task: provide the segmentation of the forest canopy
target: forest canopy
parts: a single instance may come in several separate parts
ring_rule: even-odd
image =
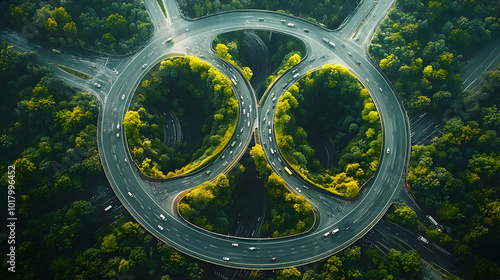
[[[280,98],[276,106],[275,131],[278,146],[284,158],[293,169],[309,182],[330,192],[349,198],[355,197],[358,193],[360,186],[376,172],[381,148],[382,135],[378,113],[367,89],[362,88],[356,77],[345,68],[339,65],[325,65],[319,70],[312,72],[308,72],[306,76],[291,86]],[[333,157],[321,164],[319,159],[315,157],[318,149],[324,150],[325,146],[332,146],[330,153]],[[319,139],[329,139],[329,142],[323,142]]]
[[[54,1],[8,0],[0,4],[1,21],[4,25],[8,24],[25,33],[28,38],[39,40],[49,44],[53,47],[72,47],[87,48],[111,54],[124,54],[132,52],[144,44],[151,35],[153,28],[143,0],[125,0],[115,1],[93,0],[64,1],[58,2]]]
[[[190,173],[204,166],[224,149],[234,133],[238,118],[238,104],[228,78],[208,63],[201,61],[198,57],[187,57],[168,59],[161,62],[159,68],[151,73],[141,84],[131,107],[124,117],[123,124],[130,150],[134,159],[143,172],[147,175],[156,178],[165,178]],[[172,112],[180,121],[180,130],[176,132],[184,136],[172,145],[167,145],[164,130],[169,125],[163,115],[159,113],[160,110],[164,112]]]
[[[454,1],[440,0],[434,1],[406,0],[397,2],[397,7],[392,9],[373,37],[369,49],[370,53],[390,79],[403,100],[406,108],[412,117],[422,111],[437,112],[443,112],[460,93],[462,84],[461,73],[464,69],[466,60],[482,46],[492,39],[500,35],[500,6],[497,1],[484,0],[472,1]]]
[[[462,95],[465,100],[478,96],[491,96],[486,100],[478,103],[466,111],[464,115],[444,120],[443,135],[433,140],[433,145],[425,146],[413,145],[407,180],[411,187],[413,193],[426,209],[436,213],[436,217],[451,229],[450,238],[432,228],[426,232],[430,239],[445,244],[452,248],[457,258],[461,260],[470,257],[474,257],[476,279],[487,279],[499,274],[500,270],[498,266],[490,266],[491,263],[498,263],[500,247],[497,236],[500,232],[500,192],[497,185],[500,180],[500,141],[498,137],[500,133],[500,70],[486,73],[486,83],[476,92],[467,91]],[[464,99],[455,101],[461,103]]]

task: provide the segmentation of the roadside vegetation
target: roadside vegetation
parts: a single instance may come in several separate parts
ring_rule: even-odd
[[[440,233],[433,227],[429,226],[426,233],[430,240],[446,244],[459,260],[466,259],[467,262],[474,263],[474,274],[476,279],[486,279],[500,274],[498,264],[500,260],[498,234],[500,230],[500,192],[497,186],[500,181],[500,142],[498,136],[500,132],[500,70],[486,74],[487,82],[476,92],[467,91],[462,93],[456,104],[467,104],[472,99],[482,96],[487,98],[476,99],[474,106],[469,107],[464,113],[443,121],[443,135],[433,141],[431,146],[413,146],[407,180],[411,187],[412,192],[427,210],[437,215],[432,215],[443,223],[450,234]]]
[[[497,1],[481,0],[477,1],[411,0],[396,2],[396,8],[392,9],[375,34],[369,47],[370,54],[376,60],[392,82],[404,102],[406,108],[412,117],[422,111],[435,112],[444,112],[456,99],[460,99],[462,80],[460,75],[468,58],[491,39],[500,37],[500,7]]]
[[[327,259],[311,265],[314,269],[310,269],[310,266],[298,267],[300,268],[292,267],[275,271],[276,280],[324,280],[347,279],[422,279],[420,275],[422,270],[419,255],[414,251],[402,251],[384,248],[382,252],[371,248],[361,247],[355,244]],[[251,280],[266,279],[262,271],[255,271],[252,275]]]
[[[252,78],[253,74],[252,70],[248,67],[242,67],[237,61],[233,60],[232,55],[228,52],[229,48],[226,45],[222,44],[217,44],[215,48],[216,52],[216,55],[225,60],[231,64],[239,68],[246,80],[248,80],[248,81]]]
[[[0,4],[1,23],[12,27],[22,32],[28,38],[46,43],[53,47],[74,48],[87,48],[111,54],[126,54],[132,52],[142,46],[152,33],[153,29],[143,1],[135,0],[105,1],[101,0],[93,1],[86,0],[53,2],[34,1],[8,0]]]
[[[323,1],[315,1],[300,2],[288,0],[282,1],[269,1],[265,0],[259,1],[243,1],[235,0],[231,1],[225,0],[204,1],[198,0],[180,0],[179,5],[185,16],[196,18],[209,14],[225,11],[244,9],[256,9],[277,11],[283,13],[291,14],[325,26],[330,29],[335,29],[353,12],[360,0],[350,1],[352,0],[332,0],[327,2]]]
[[[234,176],[221,174],[217,178],[214,183],[207,181],[189,192],[183,200],[179,204],[179,212],[185,219],[194,224],[209,231],[211,231],[223,234],[228,234],[229,230],[229,216],[228,212],[232,199],[233,191],[235,187]]]
[[[190,222],[207,230],[223,234],[235,235],[240,222],[248,218],[252,219],[263,212],[267,214],[263,218],[258,237],[264,238],[269,237],[283,237],[302,233],[308,230],[314,222],[314,217],[311,206],[302,195],[297,196],[286,189],[284,180],[272,171],[266,160],[261,145],[253,146],[250,154],[254,160],[260,178],[259,183],[264,182],[265,192],[249,201],[250,197],[246,192],[258,192],[259,186],[238,184],[239,178],[245,178],[248,169],[240,164],[227,175],[222,174],[213,182],[205,182],[188,193],[179,204],[179,210],[181,215]],[[251,208],[260,203],[254,200],[265,200],[264,210],[260,209],[251,211],[245,208]],[[248,190],[241,189],[246,187]],[[248,215],[249,211],[253,214]]]
[[[427,111],[441,121],[441,136],[433,140],[433,144],[428,146],[413,146],[407,180],[415,197],[432,216],[445,226],[445,232],[440,232],[428,222],[424,226],[419,222],[404,223],[415,220],[403,218],[400,222],[451,251],[464,267],[473,267],[474,279],[491,279],[500,274],[499,261],[500,244],[498,237],[500,222],[498,218],[500,195],[497,186],[500,181],[499,135],[500,131],[499,95],[500,71],[485,73],[486,81],[479,90],[462,90],[461,74],[467,60],[489,41],[500,36],[500,7],[496,1],[398,1],[375,35],[369,48],[370,52],[394,84],[411,117]],[[400,214],[404,216],[410,212],[400,210]]]
[[[16,196],[22,202],[19,206],[19,213],[27,217],[36,217],[38,212],[47,212],[63,206],[59,202],[80,193],[93,182],[87,178],[92,178],[101,173],[102,168],[96,144],[96,127],[98,108],[95,98],[89,93],[75,91],[53,76],[49,67],[36,63],[36,52],[19,52],[3,41],[0,44],[0,84],[4,85],[2,89],[2,102],[0,106],[0,166],[3,176],[0,184],[6,191],[7,175],[7,165],[16,166],[15,182],[17,187]],[[77,236],[81,234],[75,229],[68,229]]]
[[[261,236],[283,237],[299,234],[309,230],[315,221],[311,204],[301,195],[296,195],[288,190],[285,182],[279,175],[272,171],[271,167],[267,161],[262,146],[256,145],[251,149],[250,153],[255,163],[258,172],[263,181],[267,191],[267,204],[268,209],[267,214],[261,228]]]
[[[274,80],[288,69],[300,63],[302,57],[307,53],[303,42],[298,39],[291,36],[273,32],[272,34],[266,31],[256,31],[252,30],[251,33],[257,36],[262,45],[259,50],[250,47],[245,44],[245,39],[249,40],[247,31],[238,31],[221,34],[215,38],[212,44],[213,48],[216,49],[216,54],[225,59],[231,59],[230,63],[239,67],[242,71],[247,79],[251,81],[256,92],[259,97]],[[252,69],[252,65],[260,67],[255,74]],[[269,68],[262,66],[269,62]],[[259,62],[255,62],[256,58]],[[256,77],[259,81],[255,81]],[[253,80],[247,78],[254,78]]]
[[[204,279],[208,265],[184,255],[149,234],[127,214],[116,221],[112,216],[104,216],[91,197],[97,186],[106,183],[97,147],[96,133],[98,106],[94,97],[88,93],[76,91],[53,76],[49,67],[39,64],[35,52],[19,52],[2,41],[0,47],[0,84],[4,85],[1,91],[3,101],[0,105],[0,167],[1,172],[0,189],[3,194],[7,194],[8,184],[14,185],[16,228],[16,279],[111,279],[132,276],[142,279]],[[1,254],[3,279],[11,279],[12,274],[7,269],[7,255]],[[12,244],[1,242],[0,251],[7,252]],[[15,166],[14,177],[8,178],[8,166]],[[108,225],[101,220],[115,221]]]
[[[382,136],[379,117],[374,104],[367,90],[362,87],[355,76],[342,66],[336,65],[325,65],[320,69],[309,73],[297,83],[291,86],[280,98],[276,106],[276,113],[274,127],[278,146],[282,155],[292,169],[310,183],[327,191],[349,198],[357,196],[361,185],[374,174],[377,168],[381,149]],[[327,158],[322,165],[315,152],[321,149],[323,155],[325,146],[331,146],[331,158]],[[332,167],[328,165],[333,162]]]
[[[71,68],[61,65],[57,65],[57,67],[64,71],[81,79],[88,80],[92,79],[90,78],[92,77],[86,74]]]
[[[219,71],[208,63],[201,61],[198,57],[187,57],[169,59],[162,61],[158,69],[154,70],[149,77],[143,80],[134,98],[131,108],[126,114],[123,121],[123,125],[131,153],[136,163],[146,175],[156,178],[167,178],[189,173],[197,170],[204,166],[222,151],[233,135],[238,120],[238,104],[229,80]],[[167,126],[162,124],[163,116],[159,112],[160,108],[164,112],[169,110],[177,116],[181,123],[180,127],[183,139],[176,142],[174,146],[168,146],[164,144],[164,130]]]

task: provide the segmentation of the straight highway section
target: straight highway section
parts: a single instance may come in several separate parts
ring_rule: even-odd
[[[225,266],[249,269],[274,269],[302,265],[322,259],[338,252],[353,243],[375,225],[395,198],[397,191],[404,183],[404,169],[408,161],[409,149],[408,121],[405,112],[386,78],[366,55],[366,45],[358,43],[337,32],[331,32],[311,23],[295,17],[266,11],[232,11],[188,21],[181,17],[175,1],[166,1],[168,20],[162,23],[156,0],[145,0],[146,5],[156,26],[153,35],[143,48],[131,56],[112,58],[82,52],[85,63],[72,65],[78,70],[83,71],[87,62],[100,64],[92,79],[99,78],[102,84],[98,94],[95,87],[93,93],[101,97],[101,108],[98,123],[98,144],[104,171],[114,191],[124,206],[141,225],[154,235],[182,252],[205,261]],[[277,239],[262,239],[240,238],[210,233],[187,223],[177,215],[177,200],[182,193],[229,170],[238,160],[247,147],[254,129],[258,128],[260,136],[264,130],[273,129],[262,120],[273,122],[275,101],[269,95],[259,110],[250,85],[234,67],[216,57],[210,48],[213,38],[222,33],[245,29],[267,30],[291,35],[304,41],[309,54],[296,68],[280,77],[271,89],[277,99],[288,86],[309,71],[328,63],[338,63],[350,69],[369,90],[376,104],[382,121],[384,135],[383,152],[376,175],[362,191],[358,199],[349,202],[323,193],[312,187],[304,187],[300,178],[280,172],[285,166],[279,154],[271,155],[268,148],[277,149],[273,133],[261,140],[265,145],[266,156],[274,163],[273,167],[284,178],[291,190],[305,195],[314,206],[319,215],[319,219],[314,230],[302,235]],[[196,55],[214,65],[228,77],[235,79],[235,96],[239,102],[240,109],[236,131],[228,146],[214,161],[199,172],[161,182],[152,182],[143,178],[132,161],[123,132],[122,121],[137,86],[151,68],[166,57],[186,55]],[[51,56],[47,60],[68,63],[79,54]],[[82,87],[80,78],[66,77],[73,85]],[[339,229],[337,233],[324,237],[324,233]],[[324,42],[324,38],[335,43],[335,47]],[[93,85],[92,81],[87,81],[83,88]],[[203,205],[197,205],[196,209],[203,211]],[[389,146],[391,153],[384,153]],[[237,248],[231,243],[239,243]],[[166,42],[172,36],[172,42]]]

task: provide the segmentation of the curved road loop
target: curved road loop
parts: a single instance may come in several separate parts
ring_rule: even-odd
[[[344,249],[366,234],[381,218],[391,204],[405,194],[403,190],[410,150],[409,124],[405,110],[387,78],[369,57],[367,51],[370,38],[393,4],[393,0],[362,1],[353,13],[339,29],[330,31],[302,19],[274,12],[250,10],[225,12],[193,20],[183,19],[176,1],[164,1],[167,19],[155,0],[144,0],[155,29],[152,36],[142,49],[130,56],[113,58],[93,53],[56,54],[45,51],[39,46],[28,44],[18,35],[8,35],[10,41],[29,50],[37,50],[42,59],[86,73],[93,77],[90,81],[84,81],[58,70],[57,74],[73,85],[92,92],[99,100],[101,107],[98,124],[98,144],[104,171],[116,195],[130,213],[141,225],[158,238],[184,253],[205,261],[224,266],[247,269],[275,269],[302,265],[323,259]],[[303,40],[308,52],[302,62],[279,78],[268,91],[278,99],[286,88],[297,81],[308,72],[327,64],[339,64],[350,69],[370,92],[381,118],[384,139],[377,175],[362,189],[356,201],[346,201],[319,191],[312,187],[306,189],[302,180],[294,174],[290,176],[277,170],[285,168],[284,161],[278,153],[270,154],[270,148],[277,149],[272,126],[276,101],[268,93],[260,108],[250,85],[233,66],[217,57],[211,50],[211,44],[215,36],[226,32],[249,29],[278,32]],[[235,92],[240,105],[240,117],[236,130],[239,135],[229,141],[239,143],[233,147],[228,146],[212,163],[200,172],[162,182],[151,183],[143,178],[134,165],[124,138],[122,121],[139,82],[153,66],[167,56],[196,55],[215,66],[228,77],[236,80]],[[319,214],[315,228],[307,233],[291,237],[272,239],[239,238],[211,233],[184,222],[177,214],[176,202],[183,192],[230,170],[246,150],[251,140],[254,129],[258,129],[267,158],[277,173],[283,177],[292,193],[299,187]],[[338,233],[324,237],[324,233],[339,228]],[[252,110],[248,117],[242,114],[243,108],[249,111],[251,105]],[[335,48],[324,42],[324,38],[335,43]],[[161,213],[166,217],[166,221],[159,218]],[[173,42],[166,42],[169,37],[173,38]],[[234,241],[239,247],[230,246]]]

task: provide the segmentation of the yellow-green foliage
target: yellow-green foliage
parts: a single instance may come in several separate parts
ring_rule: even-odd
[[[205,134],[200,148],[194,153],[192,161],[179,168],[175,165],[169,170],[165,163],[173,152],[172,148],[164,146],[156,137],[149,139],[143,136],[141,131],[159,130],[159,124],[149,124],[148,120],[152,121],[154,116],[141,107],[135,111],[131,110],[126,113],[123,122],[124,129],[131,152],[138,165],[146,175],[156,178],[168,178],[193,172],[203,167],[222,151],[229,142],[235,130],[237,124],[239,107],[229,80],[225,75],[208,63],[194,56],[189,56],[182,58],[166,59],[160,63],[159,70],[153,72],[149,78],[141,83],[142,89],[138,97],[140,103],[151,104],[168,102],[169,90],[164,88],[176,83],[189,85],[188,94],[193,94],[193,99],[210,98],[207,102],[212,102],[210,115],[213,109],[212,121],[205,125]],[[197,89],[195,85],[200,82],[195,81],[199,74],[201,86],[206,86],[206,89]],[[162,82],[167,79],[171,84]],[[178,74],[183,73],[184,79]]]
[[[243,67],[239,66],[237,62],[236,62],[232,59],[232,55],[228,53],[228,47],[224,44],[217,44],[216,47],[216,54],[223,59],[227,61],[233,65],[239,68],[246,80],[248,80],[248,81],[252,78],[253,74],[252,70],[248,67]]]
[[[276,107],[275,124],[275,132],[278,146],[288,164],[309,183],[333,193],[350,198],[357,196],[361,184],[375,172],[378,165],[378,157],[380,153],[381,145],[380,121],[374,104],[371,99],[367,89],[362,88],[356,78],[345,68],[338,65],[326,65],[315,73],[308,73],[305,78],[290,87],[280,98]],[[346,100],[351,99],[353,104],[357,98],[348,96],[358,93],[358,99],[363,102],[362,111],[359,112],[364,122],[361,128],[362,134],[358,134],[356,139],[351,140],[346,148],[357,150],[359,162],[344,162],[342,169],[336,167],[332,170],[323,169],[323,171],[313,172],[309,171],[310,163],[314,158],[314,151],[305,141],[307,133],[303,128],[296,125],[295,112],[299,110],[300,105],[298,99],[303,99],[314,94],[308,93],[306,91],[321,91],[332,92],[337,96]],[[321,85],[326,85],[327,89],[315,88],[316,80],[321,80]],[[368,146],[357,143],[368,143]],[[338,133],[337,130],[331,133]],[[359,128],[355,125],[354,129]],[[301,94],[309,94],[306,96]]]
[[[207,218],[207,212],[225,206],[230,202],[232,189],[229,180],[225,174],[220,174],[214,182],[207,181],[193,189],[185,196],[179,204],[179,212],[184,218],[203,228],[210,230],[214,229],[213,225],[209,224]]]
[[[236,124],[230,124],[224,136],[220,140],[218,145],[211,150],[207,150],[203,156],[197,160],[196,160],[180,169],[174,171],[167,174],[167,178],[190,173],[199,169],[204,166],[208,163],[222,151],[229,142],[231,138],[234,133],[236,126]]]
[[[301,62],[301,57],[299,53],[294,53],[296,54],[291,55],[286,62],[282,64],[280,69],[277,71],[276,75],[270,75],[266,81],[267,86],[268,85],[275,81],[275,80],[289,69],[293,67]]]

